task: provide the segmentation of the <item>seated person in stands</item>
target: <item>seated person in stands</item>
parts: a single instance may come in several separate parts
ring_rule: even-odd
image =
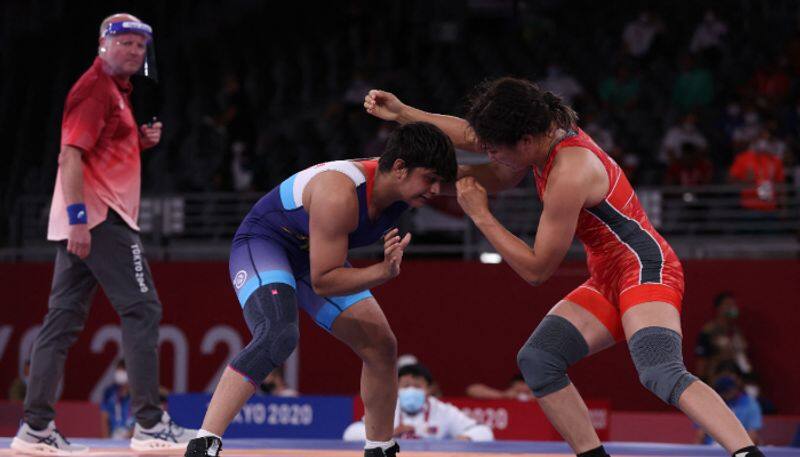
[[[419,364],[402,366],[398,372],[398,403],[396,408],[394,438],[415,439],[451,439],[477,441],[492,441],[494,437],[490,427],[478,423],[453,405],[441,401],[430,395],[429,389],[433,382],[432,376],[427,368]],[[352,423],[345,431],[343,437],[345,441],[365,441],[365,426],[363,421]]]
[[[130,389],[126,367],[124,360],[120,359],[117,364],[113,377],[113,383],[106,387],[103,392],[101,406],[100,404],[103,431],[103,435],[115,439],[129,439],[132,435],[135,423],[131,411],[131,402]]]
[[[737,418],[741,423],[754,443],[758,444],[759,440],[758,433],[763,424],[762,412],[759,403],[744,390],[742,382],[738,375],[732,372],[728,372],[719,376],[713,381],[712,385],[714,389],[732,410]],[[696,437],[696,443],[701,444],[715,444],[715,442],[708,436],[702,430],[698,429]]]
[[[514,399],[522,401],[526,401],[535,400],[532,392],[526,383],[521,373],[517,373],[511,379],[508,385],[505,389],[497,389],[484,384],[478,383],[469,385],[466,389],[466,395],[472,398],[481,399]]]

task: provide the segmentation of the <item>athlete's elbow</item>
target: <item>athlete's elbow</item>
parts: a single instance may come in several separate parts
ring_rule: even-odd
[[[526,278],[526,282],[530,285],[535,287],[540,285],[544,283],[545,280],[542,279],[537,277],[528,277],[530,278]]]
[[[319,279],[315,280],[312,277],[311,283],[312,289],[314,293],[320,296],[331,296],[330,290],[331,292],[330,286],[326,284],[324,280]]]
[[[552,275],[545,272],[537,271],[528,271],[523,275],[523,279],[532,286],[538,286],[544,283]]]
[[[329,283],[331,281],[327,281],[324,274],[316,274],[312,271],[310,278],[311,287],[314,293],[321,296],[327,296],[330,288]]]

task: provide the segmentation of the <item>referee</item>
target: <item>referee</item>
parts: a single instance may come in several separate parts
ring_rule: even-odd
[[[157,145],[161,137],[162,123],[137,126],[130,104],[131,76],[138,73],[151,73],[154,68],[152,28],[130,14],[115,14],[103,20],[100,29],[98,56],[92,65],[71,88],[65,103],[61,129],[61,145],[58,170],[49,217],[48,239],[58,243],[47,315],[33,347],[30,380],[24,404],[24,419],[10,447],[23,452],[45,455],[69,455],[87,453],[87,446],[72,444],[57,431],[54,421],[57,383],[62,379],[67,352],[83,328],[98,283],[109,298],[121,321],[123,354],[129,373],[132,412],[136,422],[130,446],[136,450],[182,448],[196,432],[178,427],[160,407],[158,389],[158,329],[162,310],[143,251],[137,223],[140,204],[141,151]]]

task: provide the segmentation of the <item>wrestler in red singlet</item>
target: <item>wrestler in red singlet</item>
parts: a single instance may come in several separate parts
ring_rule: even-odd
[[[582,130],[570,131],[554,146],[542,171],[534,167],[534,175],[539,196],[543,196],[550,170],[559,152],[567,147],[581,147],[589,150],[601,160],[609,177],[609,190],[602,202],[595,206],[583,209],[579,216],[576,234],[585,247],[590,278],[580,286],[567,295],[565,299],[580,305],[598,318],[618,341],[624,339],[620,316],[637,304],[653,301],[669,302],[680,311],[684,285],[683,271],[679,259],[670,246],[651,224],[630,184],[620,167]]]

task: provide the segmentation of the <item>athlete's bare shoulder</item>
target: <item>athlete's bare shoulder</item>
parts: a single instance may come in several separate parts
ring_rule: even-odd
[[[333,224],[339,226],[340,224],[346,228],[353,229],[358,225],[358,199],[355,189],[355,184],[349,177],[340,172],[330,170],[319,173],[311,179],[304,190],[302,199],[304,208],[311,214],[315,212],[323,216]]]
[[[585,189],[587,198],[584,207],[591,207],[603,200],[608,192],[609,186],[609,178],[603,163],[593,151],[581,146],[569,146],[561,149],[555,159],[547,181],[550,188],[550,183],[556,181]]]

